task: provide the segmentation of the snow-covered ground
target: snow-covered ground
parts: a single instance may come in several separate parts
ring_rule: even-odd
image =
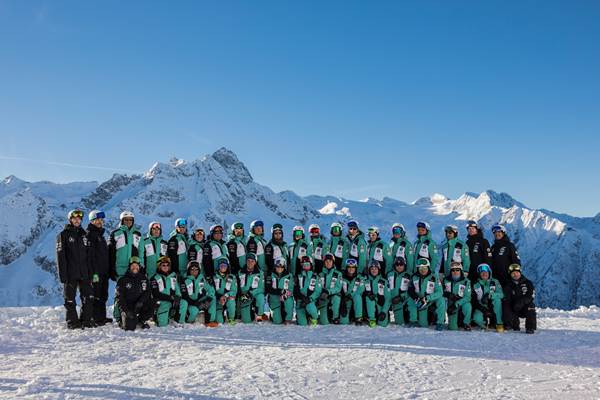
[[[370,329],[366,327],[336,326],[305,328],[296,326],[250,325],[223,326],[215,329],[195,325],[131,332],[125,332],[113,326],[71,332],[64,328],[62,307],[34,307],[30,308],[0,308],[0,398],[53,399],[137,399],[262,398],[271,397],[279,399],[334,398],[339,399],[412,398],[477,399],[492,398],[527,399],[536,398],[585,399],[600,398],[600,307],[581,308],[573,311],[539,310],[539,330],[536,334],[481,332],[438,332],[428,329],[391,327]]]

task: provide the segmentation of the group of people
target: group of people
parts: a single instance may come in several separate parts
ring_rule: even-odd
[[[397,223],[392,226],[390,243],[383,240],[377,227],[369,227],[365,236],[357,221],[348,221],[346,235],[342,223],[332,223],[328,240],[316,224],[309,225],[308,235],[302,226],[293,227],[291,243],[285,242],[283,226],[278,223],[271,226],[271,240],[266,240],[264,223],[258,220],[251,222],[247,237],[242,222],[232,224],[228,237],[223,226],[215,224],[207,232],[201,227],[189,232],[186,218],[178,218],[168,239],[164,238],[160,222],[151,222],[145,236],[135,226],[133,212],[125,211],[120,214],[120,225],[106,240],[104,227],[105,213],[98,210],[90,211],[87,231],[81,227],[84,214],[80,209],[68,212],[68,222],[57,238],[57,261],[60,280],[64,285],[67,328],[97,327],[114,321],[106,316],[109,280],[116,281],[113,317],[123,330],[149,329],[151,319],[159,327],[174,324],[200,323],[212,328],[222,324],[264,322],[305,325],[347,324],[385,326],[392,322],[398,325],[415,326],[468,331],[473,329],[520,330],[520,318],[524,318],[526,333],[534,333],[536,328],[535,293],[533,285],[523,274],[519,256],[503,225],[493,225],[494,245],[489,245],[476,221],[468,221],[466,241],[459,239],[459,228],[453,225],[445,227],[445,240],[440,250],[432,238],[429,223],[417,222],[417,236],[414,244],[407,240],[405,227]],[[78,316],[75,300],[77,289],[80,293],[81,311]]]

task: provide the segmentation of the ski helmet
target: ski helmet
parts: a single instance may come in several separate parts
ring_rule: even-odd
[[[347,227],[350,228],[354,228],[359,229],[359,225],[357,221],[355,220],[351,220],[347,222]]]
[[[75,209],[70,211],[69,211],[67,215],[68,220],[75,217],[76,218],[83,218],[83,211],[79,209]]]
[[[394,223],[392,226],[392,234],[399,234],[403,237],[404,237],[406,232],[405,228],[402,224],[398,223]]]
[[[416,225],[417,228],[423,228],[427,230],[428,231],[430,230],[430,226],[429,223],[423,221],[419,221]]]
[[[455,225],[447,225],[444,229],[445,232],[453,232],[457,238],[458,234],[458,227]]]
[[[129,218],[134,219],[134,215],[133,212],[129,211],[123,211],[122,213],[121,211],[119,218],[121,222],[126,218]]]
[[[490,267],[488,264],[482,263],[477,267],[477,271],[478,275],[482,273],[480,272],[488,272],[491,276],[491,272],[492,272]]]
[[[187,227],[188,222],[187,221],[185,218],[177,218],[175,221],[174,226],[177,227]]]
[[[148,231],[150,235],[152,231],[152,227],[155,225],[158,225],[158,227],[162,235],[162,226],[160,222],[156,221],[151,221],[148,226]]]
[[[317,224],[311,224],[309,227],[309,232],[312,236],[313,233],[320,234],[320,226]]]
[[[510,275],[511,273],[516,271],[521,272],[521,267],[520,265],[515,263],[516,264],[512,264],[508,267],[508,271]]]
[[[231,229],[232,233],[235,229],[244,229],[244,227],[243,223],[239,222],[236,222],[231,225]]]
[[[337,230],[339,231],[339,235],[340,233],[341,235],[343,228],[342,224],[338,223],[339,222],[335,222],[331,224],[330,230],[331,234],[334,234],[334,231]]]
[[[504,233],[505,235],[507,232],[505,226],[500,224],[496,224],[491,227],[492,233],[494,233],[499,232],[499,231]]]
[[[467,229],[471,227],[476,227],[474,228],[479,229],[479,225],[478,225],[477,221],[473,220],[469,220],[467,223],[466,227]]]
[[[379,236],[380,230],[379,232],[379,228],[375,226],[372,226],[368,228],[368,233],[374,233]]]
[[[106,217],[104,212],[99,210],[92,210],[88,215],[89,222],[90,221],[92,221],[96,219],[103,219]]]
[[[280,223],[276,223],[272,225],[271,231],[272,235],[275,231],[280,231],[283,235],[283,227]]]

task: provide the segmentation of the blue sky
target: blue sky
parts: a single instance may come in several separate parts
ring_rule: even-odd
[[[291,189],[301,194],[331,194],[354,198],[389,196],[407,201],[436,192],[455,198],[466,191],[504,190],[529,206],[588,216],[600,212],[599,156],[600,143],[600,3],[593,1],[533,1],[324,2],[320,1],[204,2],[200,1],[154,2],[4,1],[0,0],[0,176],[14,174],[26,180],[104,180],[116,172],[143,172],[155,162],[175,156],[191,160],[225,146],[235,151],[258,181],[276,190]]]

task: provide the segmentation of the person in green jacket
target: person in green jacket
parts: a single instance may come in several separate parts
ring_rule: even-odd
[[[109,255],[109,278],[117,282],[117,285],[119,279],[125,275],[129,268],[129,261],[131,257],[139,257],[141,253],[142,234],[134,225],[134,214],[129,211],[123,211],[120,215],[120,224],[119,228],[111,232],[108,245]],[[118,292],[115,293],[113,316],[117,323],[121,324],[121,312],[119,306],[119,301]]]
[[[312,258],[312,254],[310,253],[311,249],[308,242],[306,241],[304,228],[301,226],[295,226],[292,231],[293,241],[289,246],[288,251],[289,255],[290,267],[290,272],[296,276],[301,274],[302,269],[301,265],[303,257],[307,256]]]
[[[458,239],[458,227],[454,225],[447,225],[445,229],[446,240],[442,246],[442,257],[439,272],[442,279],[449,276],[450,272],[451,263],[456,262],[460,263],[465,271],[468,273],[470,266],[470,260],[469,249],[465,242]]]
[[[309,254],[312,254],[314,261],[314,271],[319,275],[323,270],[324,256],[328,251],[327,242],[325,237],[321,234],[319,225],[315,224],[311,224],[309,227],[309,236],[310,234],[309,243]]]
[[[187,275],[184,279],[180,281],[180,288],[181,298],[179,310],[179,323],[193,323],[197,321],[201,324],[205,324],[210,321],[214,321],[216,317],[216,302],[215,291],[211,284],[208,282],[201,271],[201,265],[197,260],[188,261]]]
[[[168,255],[171,261],[171,266],[174,273],[181,277],[185,276],[187,272],[188,254],[188,249],[187,220],[184,218],[178,218],[175,222],[175,229],[170,233],[170,237],[168,241],[167,255]]]
[[[333,254],[335,258],[334,263],[337,270],[341,271],[345,270],[346,265],[346,261],[348,257],[349,245],[347,241],[343,236],[343,225],[337,222],[331,224],[330,231],[331,237],[329,242],[327,246],[329,251]]]
[[[239,271],[239,287],[240,297],[241,319],[243,323],[251,323],[255,314],[257,323],[268,319],[264,318],[265,298],[264,275],[257,266],[256,254],[252,253],[248,253],[245,258],[246,263],[244,268]]]
[[[134,225],[134,213],[127,211],[123,211],[120,215],[120,227],[111,232],[109,240],[109,275],[111,279],[116,281],[126,273],[129,267],[129,261],[132,256],[140,256],[141,250],[142,234]]]
[[[346,238],[349,248],[348,253],[348,257],[354,258],[357,262],[358,273],[363,275],[367,274],[367,261],[368,263],[367,244],[363,233],[360,229],[357,221],[352,220],[347,223],[348,231]]]
[[[399,256],[406,260],[406,270],[410,275],[414,274],[414,250],[412,244],[406,237],[406,231],[403,225],[399,223],[395,223],[392,227],[392,238],[389,244],[392,258],[397,259]],[[387,274],[390,271],[386,271]]]
[[[246,250],[247,253],[252,253],[256,254],[258,267],[265,275],[267,272],[265,258],[265,247],[267,243],[266,239],[264,239],[264,225],[263,221],[259,220],[253,220],[250,225],[250,232],[245,242]]]
[[[394,316],[394,323],[397,325],[402,325],[406,324],[412,326],[417,323],[417,313],[416,309],[408,306],[410,300],[409,292],[412,274],[408,272],[406,267],[407,261],[402,257],[400,256],[395,258],[394,262],[394,266],[391,272],[387,276],[391,300],[391,306]],[[408,321],[406,321],[405,314],[408,314]]]
[[[181,294],[176,273],[171,271],[171,263],[170,258],[166,256],[161,256],[158,261],[157,273],[150,279],[150,283],[152,290],[153,297],[156,301],[155,314],[155,321],[158,327],[168,326],[170,320],[179,310]]]
[[[378,325],[384,327],[389,324],[389,313],[391,298],[387,283],[381,272],[382,268],[379,261],[372,259],[369,264],[369,273],[365,281],[365,288],[364,292],[365,306],[369,327],[373,328]]]
[[[271,235],[272,237],[265,247],[265,260],[267,271],[266,286],[269,286],[271,274],[272,274],[275,261],[281,258],[285,259],[286,265],[290,265],[290,263],[287,243],[283,239],[283,226],[279,223],[275,223],[271,229]],[[293,274],[289,267],[287,271]]]
[[[357,263],[355,259],[351,258],[346,261],[346,263],[343,274],[342,291],[343,299],[340,308],[340,323],[343,325],[347,325],[353,322],[358,326],[362,325],[363,313],[363,302],[364,284],[363,277],[357,273]]]
[[[435,312],[436,330],[440,331],[444,329],[445,315],[445,303],[443,296],[442,288],[436,276],[432,273],[429,260],[425,258],[421,258],[416,262],[417,271],[412,277],[412,284],[409,290],[409,294],[412,301],[409,301],[409,312],[418,312],[418,324],[422,327],[427,327],[429,324],[428,317],[430,312]]]
[[[224,314],[226,310],[227,313],[227,320],[230,325],[235,325],[236,297],[238,290],[237,277],[230,272],[230,264],[226,257],[222,256],[215,260],[217,266],[217,270],[214,276],[214,285],[217,299],[216,322],[223,324],[225,319]]]
[[[470,326],[472,313],[472,307],[471,302],[472,298],[471,291],[471,282],[463,272],[463,267],[461,263],[455,261],[451,263],[450,271],[450,275],[445,278],[443,287],[444,291],[444,297],[446,297],[448,302],[447,307],[448,321],[449,330],[459,330],[458,321],[461,313],[463,317],[463,328],[466,332],[471,330]]]
[[[390,247],[381,239],[380,232],[378,227],[373,226],[368,229],[367,256],[369,260],[377,260],[379,263],[381,268],[380,275],[385,276],[388,270],[392,269],[393,260]]]
[[[340,323],[339,312],[340,312],[342,281],[343,280],[341,272],[334,268],[334,256],[330,253],[326,253],[324,256],[324,270],[319,274],[322,290],[318,301],[319,319],[319,323],[322,325],[328,325],[331,317],[331,322],[336,325]]]
[[[241,269],[246,265],[246,249],[245,242],[244,225],[240,222],[236,222],[231,225],[231,232],[228,237],[226,244],[228,252],[228,256],[231,266],[232,273],[237,275]]]
[[[473,286],[474,299],[475,305],[475,310],[473,314],[473,322],[481,329],[486,329],[487,326],[495,324],[496,330],[500,333],[504,332],[502,313],[502,300],[504,297],[503,289],[498,280],[492,277],[492,268],[487,264],[480,264],[477,269],[479,278]]]
[[[149,225],[147,234],[143,240],[140,250],[141,255],[139,259],[142,259],[146,275],[150,279],[156,272],[158,259],[162,256],[167,255],[167,241],[164,240],[162,236],[162,227],[160,223],[161,222],[153,221]]]
[[[303,256],[301,263],[302,271],[297,277],[296,292],[294,296],[296,300],[296,314],[297,324],[301,326],[305,326],[309,324],[315,326],[318,322],[318,310],[316,304],[322,291],[320,278],[313,270],[313,264],[310,256]]]
[[[206,275],[209,280],[213,279],[217,273],[218,263],[221,257],[228,258],[228,250],[227,245],[223,238],[224,236],[224,230],[223,226],[219,224],[215,224],[210,227],[210,234],[204,246],[203,263],[204,270]]]
[[[414,265],[417,265],[418,260],[423,259],[428,259],[431,270],[438,265],[439,259],[437,245],[431,237],[430,226],[427,222],[417,222],[417,239],[414,245]]]
[[[188,242],[188,261],[197,261],[201,266],[203,259],[203,250],[205,242],[205,232],[203,228],[200,227],[193,230],[192,236]]]
[[[271,320],[273,324],[279,325],[283,323],[287,325],[292,323],[294,308],[294,300],[293,296],[294,290],[294,278],[286,269],[286,258],[279,258],[274,261],[274,267],[271,276],[270,285],[266,287],[268,294],[269,307],[271,310]]]

